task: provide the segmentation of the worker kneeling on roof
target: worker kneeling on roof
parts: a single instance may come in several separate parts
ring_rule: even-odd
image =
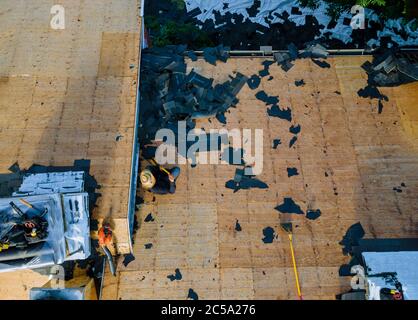
[[[168,170],[157,165],[155,166],[149,166],[141,172],[140,177],[141,184],[144,189],[156,194],[171,194],[175,193],[176,187],[176,180],[180,173],[180,168],[176,167]]]

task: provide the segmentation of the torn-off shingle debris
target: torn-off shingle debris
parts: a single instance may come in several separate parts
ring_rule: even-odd
[[[299,175],[297,168],[287,168],[287,171],[288,177],[296,176]]]
[[[274,64],[274,61],[268,60],[266,60],[262,62],[263,68],[263,70],[259,71],[259,76],[261,77],[265,77],[269,75],[270,75],[269,69],[272,64]]]
[[[395,191],[399,193],[403,192],[402,191],[402,188],[406,188],[406,185],[403,181],[399,187],[393,187],[393,191]]]
[[[372,62],[367,61],[362,66],[368,76],[368,83],[366,87],[358,91],[358,95],[363,98],[378,99],[378,114],[381,114],[383,110],[383,101],[388,101],[388,97],[380,92],[379,87],[393,87],[412,82],[418,81],[418,65],[417,58],[402,52],[397,48],[383,50],[375,53]]]
[[[275,235],[275,230],[271,227],[267,227],[263,229],[263,236],[262,241],[267,244],[273,242]]]
[[[290,108],[281,109],[278,104],[280,99],[276,96],[270,96],[264,91],[259,91],[256,95],[257,99],[264,102],[267,106],[271,106],[267,111],[268,115],[272,117],[276,117],[291,122],[292,120],[292,113]],[[295,46],[289,45],[289,53],[285,53],[286,59],[296,59],[298,56],[298,52]],[[268,75],[268,68],[272,62],[267,60],[263,62],[264,70],[259,73],[263,76]],[[266,75],[261,72],[267,71]],[[276,60],[277,62],[277,57]]]
[[[296,126],[293,125],[289,128],[289,132],[293,134],[299,134],[301,130],[301,126],[300,125],[296,125]]]
[[[295,86],[300,87],[300,86],[304,86],[306,84],[304,80],[302,79],[300,80],[296,80],[295,82]]]
[[[186,56],[190,58],[191,60],[195,62],[196,60],[197,62],[198,58],[196,54],[192,51],[188,51],[186,54]]]
[[[295,125],[297,126],[292,125],[289,129],[289,132],[293,134],[295,134],[294,135],[289,142],[289,148],[291,148],[296,142],[298,138],[297,136],[300,132],[301,130],[301,126],[299,125]]]
[[[380,99],[378,102],[378,114],[381,114],[383,110],[383,106],[384,107],[382,102]]]
[[[144,222],[153,222],[154,220],[154,216],[153,218],[152,213],[149,213],[144,220]]]
[[[383,100],[388,101],[388,97],[387,96],[382,94],[379,89],[375,86],[370,84],[369,83],[366,87],[359,90],[358,93],[359,96],[365,98],[374,99],[378,99],[379,101]]]
[[[261,82],[260,76],[254,75],[247,80],[247,83],[250,89],[254,90],[258,88]]]
[[[225,63],[228,61],[230,48],[226,48],[222,45],[220,45],[216,47],[203,48],[203,53],[205,61],[213,65],[216,65],[216,61],[219,60]]]
[[[277,52],[273,54],[275,61],[280,65],[283,70],[287,72],[288,71],[293,67],[292,61],[294,61],[298,56],[298,51],[296,46],[292,43],[288,45],[288,52]]]
[[[314,43],[316,44],[308,44],[305,49],[303,53],[299,56],[302,58],[321,59],[326,59],[329,55],[329,54],[326,48],[322,45],[318,43]]]
[[[318,66],[322,68],[331,68],[331,66],[328,62],[316,59],[312,59],[313,62]]]
[[[289,148],[291,148],[296,142],[298,138],[296,137],[298,136],[293,136],[290,141],[289,144]]]
[[[252,5],[248,8],[246,10],[249,16],[252,17],[256,17],[260,10],[261,4],[261,0],[254,0]]]
[[[226,182],[225,187],[234,190],[234,193],[237,192],[241,189],[247,190],[253,188],[263,189],[267,189],[268,185],[262,181],[258,179],[253,176],[248,176],[243,173],[245,169],[241,169],[237,168],[236,170],[234,179]]]
[[[339,243],[339,244],[343,246],[343,253],[346,255],[350,253],[351,253],[352,249],[353,246],[357,246],[358,245],[358,241],[364,237],[365,233],[365,232],[360,222],[357,223],[352,225],[347,231],[343,238]]]
[[[304,213],[300,207],[300,206],[295,203],[293,199],[289,197],[285,197],[283,203],[275,207],[275,210],[279,211],[280,213],[303,214],[305,214]]]
[[[124,256],[123,264],[126,268],[127,267],[129,263],[135,260],[135,256],[131,254],[128,254]]]
[[[175,270],[175,274],[168,275],[167,278],[171,281],[178,280],[178,281],[182,280],[182,275],[179,269],[177,267]]]
[[[396,191],[397,193],[401,193],[404,191],[399,187],[393,187],[393,191]]]
[[[13,173],[20,173],[21,171],[20,167],[18,163],[19,162],[15,162],[13,165],[8,168],[9,171]]]
[[[274,105],[269,109],[267,110],[267,114],[271,117],[276,117],[281,119],[286,120],[290,122],[292,121],[292,110],[289,108],[285,109],[281,109],[278,105]]]
[[[270,96],[264,91],[259,91],[256,95],[256,97],[257,99],[262,101],[267,105],[273,105],[279,103],[279,100],[277,96]]]
[[[242,228],[238,220],[236,220],[235,226],[235,230],[238,232],[242,231]]]
[[[318,219],[321,215],[321,211],[318,209],[314,210],[310,209],[311,210],[307,210],[306,217],[307,218],[310,220],[314,220]]]
[[[320,61],[314,61],[319,58],[326,59],[329,55],[326,48],[319,44],[309,44],[301,54],[293,43],[290,43],[287,48],[288,48],[288,52],[278,52],[274,53],[274,59],[281,67],[285,72],[289,71],[294,65],[292,62],[299,58],[310,58],[316,63],[322,67],[328,67],[328,63]]]
[[[186,121],[188,131],[195,128],[195,124],[193,120],[197,119],[217,117],[218,121],[225,122],[224,114],[231,107],[236,106],[239,101],[236,97],[249,78],[239,73],[230,76],[229,80],[223,83],[215,84],[213,79],[206,78],[193,70],[187,73],[186,69],[185,56],[188,55],[185,46],[168,46],[163,48],[153,48],[144,50],[142,57],[141,70],[141,106],[140,125],[142,130],[140,135],[141,145],[148,145],[155,137],[156,132],[162,128],[172,129],[176,134],[178,121]],[[212,50],[206,49],[207,58],[215,53],[216,58],[226,61],[227,55],[225,48],[217,47]]]
[[[374,53],[372,62],[366,61],[362,67],[368,73],[368,85],[376,87],[393,87],[408,83],[418,81],[418,64],[416,55],[401,52],[398,48],[391,48],[393,49],[388,49]]]
[[[191,288],[189,288],[188,294],[187,298],[193,300],[199,300],[198,294]]]
[[[272,145],[273,149],[277,149],[280,144],[281,144],[281,140],[279,139],[274,139]]]
[[[367,8],[367,30],[353,30],[350,25],[353,16],[349,10],[351,6],[342,12],[336,11],[335,2],[344,3],[344,1],[306,1],[287,0],[263,1],[240,1],[188,0],[183,2],[187,5],[179,8],[178,1],[148,1],[145,8],[148,15],[157,18],[156,22],[150,30],[150,36],[155,38],[164,36],[165,30],[160,27],[168,21],[174,21],[182,25],[195,25],[197,29],[187,32],[179,29],[178,34],[170,35],[170,40],[179,43],[186,43],[198,50],[202,41],[202,35],[212,43],[217,43],[221,40],[223,44],[231,47],[235,50],[260,50],[260,46],[269,46],[281,51],[287,48],[288,44],[294,42],[298,48],[302,48],[308,44],[313,47],[310,52],[315,53],[321,52],[314,44],[319,42],[336,49],[375,48],[379,46],[383,47],[389,44],[396,46],[410,46],[416,44],[417,34],[414,27],[414,21],[405,20],[401,21],[386,17],[383,13],[387,6],[377,10]],[[390,1],[391,5],[401,1]]]

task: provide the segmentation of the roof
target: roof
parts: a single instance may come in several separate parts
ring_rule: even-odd
[[[115,238],[119,252],[129,252],[128,216],[128,199],[130,190],[132,149],[133,150],[140,35],[139,1],[97,0],[86,1],[76,0],[64,3],[66,26],[64,30],[53,30],[50,26],[50,21],[53,16],[49,14],[52,4],[46,0],[32,0],[20,2],[8,1],[2,4],[2,17],[0,21],[0,106],[2,113],[0,120],[0,174],[11,174],[7,169],[17,161],[22,169],[35,164],[47,166],[73,166],[75,160],[90,159],[90,173],[101,187],[98,191],[101,195],[93,212],[94,219],[110,218],[114,226]],[[33,273],[29,272],[28,277],[16,274],[15,284],[4,281],[8,275],[1,275],[0,280],[6,292],[13,293],[7,298],[28,298],[28,292],[16,288],[29,287]],[[1,291],[0,298],[6,297]]]
[[[279,226],[279,212],[274,208],[290,196],[306,212],[308,208],[321,210],[321,216],[315,220],[309,220],[303,215],[292,215],[294,226],[294,244],[303,296],[307,299],[334,299],[335,295],[350,290],[350,279],[338,277],[339,267],[349,260],[338,243],[352,224],[361,222],[367,237],[388,238],[416,238],[418,174],[417,123],[414,108],[418,92],[418,83],[380,90],[390,98],[379,115],[377,101],[359,97],[357,91],[366,85],[367,77],[361,66],[369,57],[340,57],[327,58],[330,68],[321,68],[310,60],[297,60],[295,66],[286,73],[277,65],[270,66],[271,79],[264,77],[259,88],[255,91],[245,86],[238,95],[239,103],[226,114],[227,122],[225,127],[215,119],[198,121],[196,128],[264,129],[264,169],[258,179],[268,184],[269,189],[232,190],[225,187],[227,181],[234,178],[236,165],[180,165],[181,171],[175,195],[156,195],[140,192],[145,202],[139,206],[139,229],[135,237],[134,252],[135,259],[124,267],[122,259],[119,263],[117,277],[106,276],[103,294],[103,299],[186,299],[190,288],[202,299],[297,299],[288,238]],[[220,62],[214,67],[201,59],[195,62],[188,61],[188,69],[215,79],[214,83],[224,83],[233,72],[240,72],[249,77],[263,69],[261,58],[230,58],[225,64]],[[267,116],[267,106],[254,95],[263,89],[269,96],[279,96],[281,108],[291,107],[293,116],[292,122]],[[289,149],[289,143],[293,135],[288,129],[292,125],[302,125],[296,143]],[[263,243],[263,230],[269,226],[274,232],[272,243]],[[177,267],[182,275],[182,280],[171,280]],[[289,177],[287,168],[297,168],[299,175]],[[274,139],[280,139],[281,143],[275,150],[272,145]],[[393,190],[402,183],[407,186],[400,192]],[[297,87],[294,81],[304,79],[305,85]]]

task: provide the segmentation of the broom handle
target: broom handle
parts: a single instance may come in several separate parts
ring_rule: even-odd
[[[32,209],[34,209],[33,205],[29,203],[29,202],[24,199],[19,199],[20,202],[26,206]]]
[[[297,290],[299,299],[302,300],[303,300],[300,287],[298,274],[295,257],[293,246],[293,241],[292,236],[293,235],[289,234],[289,240],[291,252],[293,267],[293,269],[295,277]]]

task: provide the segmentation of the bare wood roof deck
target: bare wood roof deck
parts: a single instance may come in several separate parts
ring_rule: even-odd
[[[270,186],[267,190],[241,190],[236,193],[225,187],[225,182],[234,177],[235,167],[226,165],[199,165],[193,168],[184,164],[175,195],[154,196],[148,193],[144,195],[145,202],[140,209],[140,227],[135,239],[134,254],[136,259],[126,267],[119,263],[117,279],[107,277],[103,297],[107,299],[186,299],[190,287],[203,299],[297,299],[288,239],[279,226],[279,214],[273,207],[283,202],[283,197],[291,197],[306,211],[307,207],[318,208],[323,212],[319,219],[312,221],[301,215],[294,215],[294,242],[303,295],[307,299],[334,299],[335,295],[349,289],[349,279],[339,277],[338,268],[349,261],[338,243],[352,224],[361,222],[368,238],[418,237],[417,197],[418,183],[417,117],[415,109],[418,99],[418,84],[381,90],[390,98],[380,115],[377,111],[377,102],[361,98],[356,93],[366,85],[366,76],[360,67],[366,57],[337,57],[328,59],[331,69],[321,69],[308,60],[299,60],[291,71],[285,73],[276,65],[269,67],[274,80],[268,81],[265,77],[259,89],[254,92],[245,86],[238,96],[241,103],[227,115],[227,128],[262,128],[264,132],[264,169],[259,178]],[[239,58],[214,67],[201,60],[188,64],[204,75],[212,77],[218,82],[223,82],[235,70],[250,76],[262,69],[261,60]],[[268,117],[265,104],[254,97],[258,90],[265,90],[267,94],[279,96],[281,107],[292,107],[293,124],[300,124],[302,129],[297,142],[291,149],[288,145],[292,135],[289,131],[290,123],[284,120]],[[272,226],[279,237],[271,244],[262,243],[263,227]],[[171,281],[167,278],[178,267],[184,278],[180,281]],[[197,127],[222,127],[217,120],[200,122]],[[297,167],[299,176],[288,177],[286,167]],[[282,143],[276,150],[271,147],[272,139],[280,138]],[[392,189],[403,182],[406,186],[401,194]],[[155,222],[143,222],[148,213],[154,214]],[[294,82],[304,78],[306,86],[296,87]],[[242,231],[235,231],[236,219],[241,224]],[[144,244],[153,244],[152,249],[145,249]]]

